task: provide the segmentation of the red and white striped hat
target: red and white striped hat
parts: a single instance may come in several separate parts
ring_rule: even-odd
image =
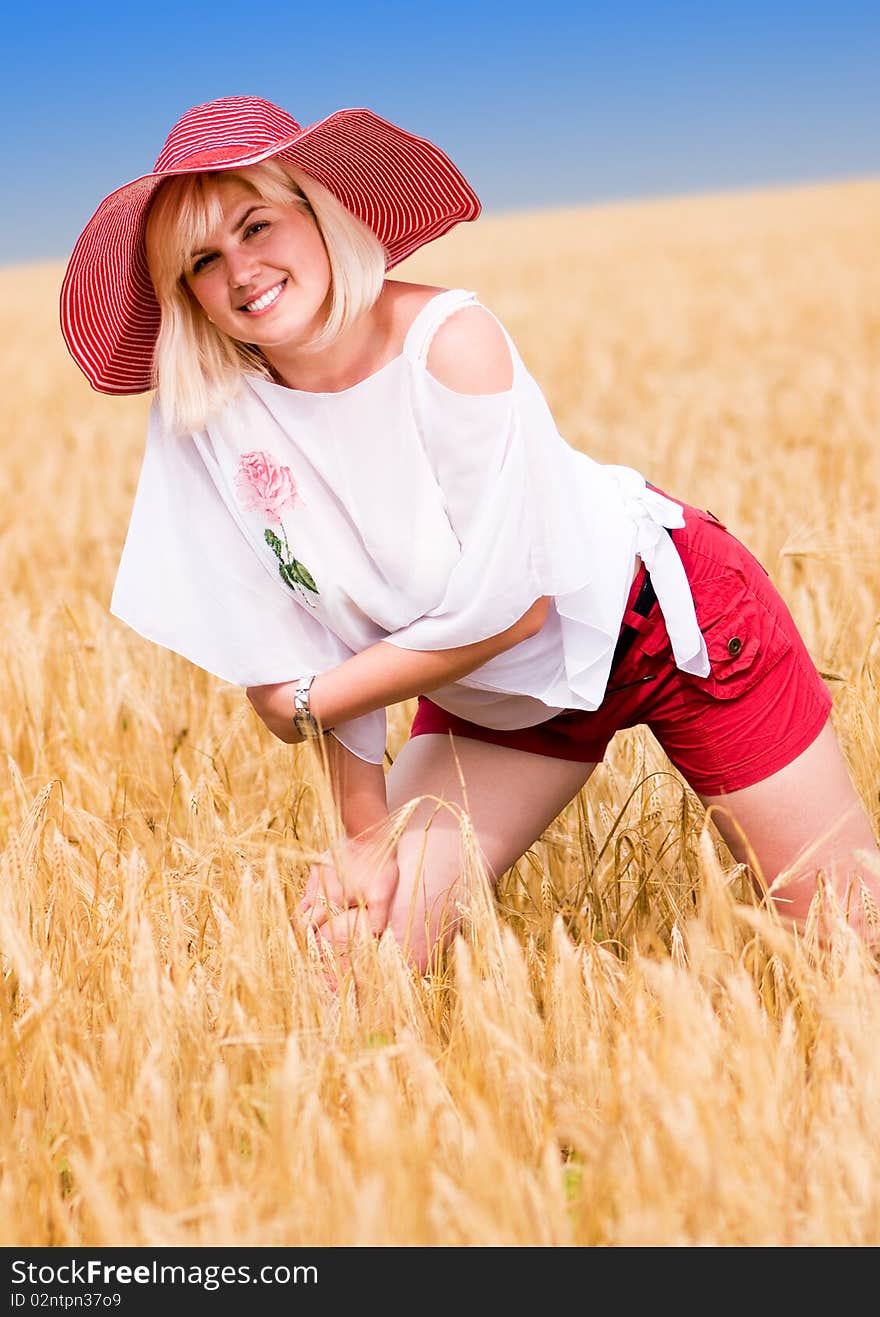
[[[459,222],[477,219],[481,202],[456,167],[438,147],[362,108],[343,109],[304,129],[287,112],[257,97],[230,97],[190,108],[173,127],[152,172],[116,190],[102,202],[74,247],[61,290],[61,328],[70,353],[95,389],[108,394],[137,394],[153,387],[152,359],[160,322],[160,311],[146,263],[145,230],[149,205],[163,179],[177,175],[238,168],[280,155],[328,188],[346,208],[368,225],[386,249],[388,269]]]

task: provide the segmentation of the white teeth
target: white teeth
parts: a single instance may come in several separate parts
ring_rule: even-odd
[[[266,308],[276,301],[283,289],[283,281],[252,302],[247,304],[243,308],[247,312],[260,311]]]

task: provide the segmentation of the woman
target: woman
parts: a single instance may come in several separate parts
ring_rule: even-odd
[[[343,110],[304,130],[283,111],[257,98],[233,98],[194,108],[175,125],[153,171],[106,198],[76,245],[62,290],[62,323],[69,348],[95,388],[110,393],[142,392],[158,383],[141,475],[110,610],[146,636],[241,687],[268,728],[286,743],[319,736],[347,838],[341,852],[311,870],[302,908],[324,937],[343,944],[362,915],[375,935],[390,927],[419,969],[453,932],[460,864],[458,819],[425,800],[409,817],[394,849],[384,845],[389,815],[416,798],[443,798],[466,807],[490,875],[501,876],[584,786],[616,729],[645,722],[714,816],[734,855],[758,869],[782,912],[802,924],[822,870],[860,928],[868,927],[860,895],[878,892],[876,844],[828,722],[830,700],[785,606],[759,564],[712,515],[669,499],[628,468],[602,466],[567,446],[506,331],[471,292],[388,280],[387,270],[423,244],[479,214],[479,202],[457,169],[438,148],[363,110]],[[409,740],[385,776],[385,708],[418,695],[420,702]]]

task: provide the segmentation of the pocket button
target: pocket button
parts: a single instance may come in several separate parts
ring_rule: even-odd
[[[727,643],[727,649],[730,656],[735,657],[739,655],[743,648],[743,642],[741,638],[737,636],[733,636]]]

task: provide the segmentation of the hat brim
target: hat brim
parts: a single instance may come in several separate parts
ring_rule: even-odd
[[[346,208],[368,225],[385,249],[387,270],[461,222],[477,219],[481,209],[479,199],[451,160],[434,144],[400,128],[365,108],[342,109],[257,153],[239,155],[206,166],[205,162],[143,175],[113,192],[101,203],[75,245],[61,288],[61,329],[69,351],[95,390],[112,395],[138,394],[153,387],[152,363],[161,314],[146,263],[145,231],[149,205],[159,186],[170,176],[242,168],[276,156],[288,161],[329,189]]]

